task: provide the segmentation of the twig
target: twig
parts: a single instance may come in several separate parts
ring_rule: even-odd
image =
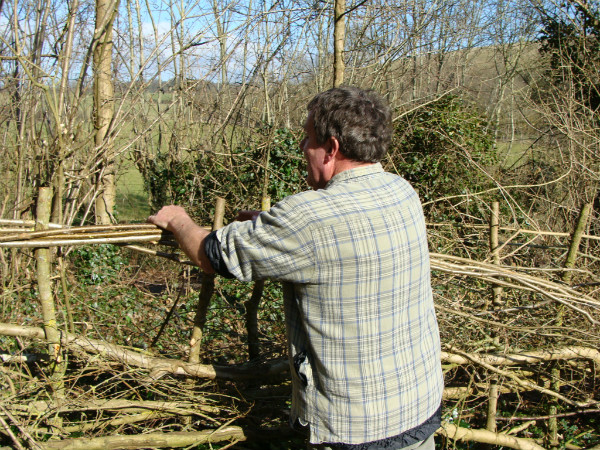
[[[536,423],[536,421],[535,420],[531,420],[523,423],[517,426],[516,426],[505,432],[506,435],[516,434],[523,431],[527,429]]]
[[[119,244],[126,248],[137,252],[151,255],[156,256],[163,258],[186,265],[196,265],[188,260],[182,260],[177,254],[173,253],[168,253],[154,250],[144,247],[137,246],[135,245]]]
[[[2,417],[0,415],[0,424],[4,429],[6,433],[14,443],[17,449],[20,450],[25,450],[25,449],[16,436],[15,436],[10,427]]]
[[[41,449],[41,447],[25,429],[21,425],[4,406],[0,404],[0,409],[14,425],[18,428],[20,432],[23,436],[29,443],[32,448],[37,449]],[[3,426],[6,426],[8,432],[14,437],[10,431],[10,429],[4,420],[0,417],[1,422]],[[14,440],[16,446],[23,448],[19,442],[15,437]]]
[[[0,225],[8,225],[31,228],[35,227],[35,220],[29,220],[7,219],[0,219]],[[48,228],[55,228],[53,229],[63,228],[63,226],[59,224],[52,223],[48,223]]]
[[[499,231],[506,231],[520,234],[531,234],[543,236],[570,237],[572,233],[564,232],[560,232],[537,230],[531,230],[522,228],[508,227],[503,227],[499,227]],[[427,227],[436,227],[451,226],[457,228],[487,229],[488,225],[467,224],[445,223],[426,223]],[[588,235],[582,235],[581,238],[592,240],[600,240],[600,236]]]
[[[458,364],[468,364],[470,360],[496,366],[506,366],[530,364],[538,364],[543,362],[576,359],[584,359],[593,361],[600,366],[600,351],[596,349],[583,347],[566,347],[553,350],[542,350],[508,354],[478,354],[466,353],[451,346],[453,353],[442,352],[442,361]]]
[[[490,282],[503,286],[508,286],[533,291],[564,305],[582,314],[591,323],[595,325],[600,324],[590,313],[573,304],[578,303],[600,310],[600,302],[570,287],[526,274],[517,273],[512,267],[500,266],[442,254],[431,253],[431,269],[439,271],[459,275],[475,277]]]
[[[150,348],[154,347],[160,338],[173,313],[177,306],[180,299],[181,295],[184,290],[183,286],[179,288],[177,296],[172,306],[164,320],[158,332],[150,345]],[[180,272],[180,277],[184,277],[183,276],[185,272],[185,269]]]
[[[559,393],[543,387],[529,380],[524,380],[512,373],[504,370],[499,369],[484,361],[481,357],[471,354],[466,353],[452,346],[448,346],[452,352],[462,356],[492,372],[502,375],[518,384],[520,386],[524,388],[535,390],[542,393],[560,400],[570,405],[578,407],[585,407],[597,403],[593,401],[584,403],[572,400]]]
[[[10,234],[6,236],[0,236],[0,241],[9,241],[28,240],[46,237],[62,236],[75,237],[83,235],[93,236],[94,235],[109,235],[146,234],[153,234],[160,232],[165,235],[171,235],[171,233],[160,229],[154,225],[150,224],[144,224],[142,225],[123,225],[119,226],[113,225],[100,225],[76,227],[68,227],[57,229],[51,229],[40,231],[35,231],[21,232],[18,234]]]
[[[498,419],[496,420],[509,422],[518,421],[527,421],[531,420],[535,421],[540,420],[546,420],[552,418],[570,417],[583,414],[587,414],[600,413],[600,409],[585,409],[583,410],[575,411],[563,413],[559,413],[551,415],[538,416],[508,417],[498,417]]]

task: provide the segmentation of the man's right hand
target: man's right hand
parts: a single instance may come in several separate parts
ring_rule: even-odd
[[[208,273],[215,273],[204,249],[204,240],[210,232],[196,224],[182,207],[174,205],[170,205],[164,207],[157,213],[148,217],[147,222],[157,225],[159,227],[172,232],[180,247],[192,262],[202,268],[202,270]]]
[[[155,214],[148,217],[147,222],[154,224],[161,228],[174,232],[184,223],[188,223],[192,220],[182,206],[170,205],[169,206],[165,206]]]

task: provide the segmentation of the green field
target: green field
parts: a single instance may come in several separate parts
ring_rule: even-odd
[[[126,160],[121,164],[117,181],[116,211],[119,222],[144,222],[150,213],[150,207],[148,201],[148,195],[144,188],[144,181],[139,171],[131,161]]]

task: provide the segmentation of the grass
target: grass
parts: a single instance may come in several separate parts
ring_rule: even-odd
[[[120,222],[144,222],[151,212],[148,200],[148,195],[144,187],[144,181],[139,171],[131,161],[126,160],[122,162],[119,171],[119,176],[117,180],[117,193],[116,204],[117,216]]]
[[[498,157],[499,163],[502,168],[510,168],[516,165],[519,166],[525,163],[530,159],[530,155],[527,155],[528,152],[531,152],[533,143],[532,139],[515,140],[512,144],[507,141],[498,141],[497,144]]]

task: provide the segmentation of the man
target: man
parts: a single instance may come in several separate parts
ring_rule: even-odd
[[[403,178],[384,172],[379,162],[387,151],[392,135],[390,109],[376,93],[349,87],[331,89],[316,96],[309,104],[302,149],[307,163],[308,184],[314,189],[288,197],[251,221],[235,222],[212,234],[197,226],[181,207],[167,206],[148,220],[172,232],[187,255],[204,270],[247,281],[268,278],[284,281],[285,310],[293,388],[291,424],[308,429],[310,442],[319,448],[354,449],[434,449],[433,433],[440,425],[440,408],[443,383],[440,362],[440,341],[431,292],[429,258],[424,218],[417,194]]]

